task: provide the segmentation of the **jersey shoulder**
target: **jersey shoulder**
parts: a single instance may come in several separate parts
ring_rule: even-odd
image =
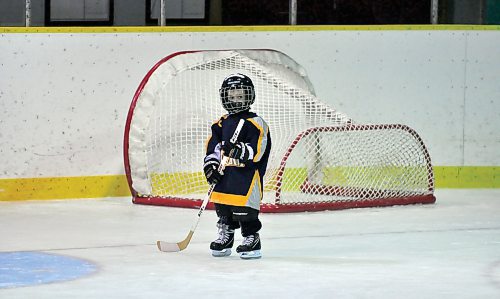
[[[216,120],[212,122],[212,126],[216,126],[215,125],[219,127],[223,127],[222,126],[223,121],[227,119],[228,118],[228,114],[225,114],[223,115],[219,118]]]
[[[269,132],[269,127],[265,120],[261,117],[257,115],[254,116],[247,119],[247,121],[248,121],[260,131],[266,134]]]

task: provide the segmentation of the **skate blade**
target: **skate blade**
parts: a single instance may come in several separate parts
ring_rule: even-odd
[[[261,252],[260,250],[256,250],[252,251],[246,252],[241,252],[240,254],[240,258],[243,259],[258,259],[262,257]]]
[[[220,251],[214,250],[212,250],[212,256],[217,257],[223,257],[231,255],[231,249],[227,248],[229,249],[224,249]]]

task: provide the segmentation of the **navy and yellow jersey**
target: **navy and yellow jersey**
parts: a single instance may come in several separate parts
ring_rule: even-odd
[[[243,142],[250,154],[248,160],[243,162],[243,164],[233,161],[227,164],[221,181],[215,187],[211,195],[211,202],[235,206],[245,206],[259,210],[263,192],[263,178],[265,174],[271,147],[271,139],[268,126],[264,120],[256,114],[248,111],[235,114],[225,115],[212,125],[211,130],[211,136],[207,139],[206,146],[206,153],[205,162],[214,158],[221,162],[221,148],[223,142],[229,142],[240,120],[245,118],[245,122],[241,130],[236,142]]]

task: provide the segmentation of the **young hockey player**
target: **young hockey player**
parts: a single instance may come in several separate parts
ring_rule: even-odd
[[[204,160],[204,172],[209,184],[216,184],[210,198],[215,205],[216,212],[219,219],[217,223],[218,231],[218,238],[209,245],[214,257],[229,256],[233,246],[235,229],[241,228],[241,233],[244,238],[243,243],[235,249],[242,259],[253,259],[261,257],[261,241],[258,233],[262,226],[259,217],[260,204],[263,193],[263,179],[266,169],[271,147],[271,139],[268,126],[264,120],[255,113],[250,112],[250,107],[255,101],[255,92],[253,83],[248,76],[237,73],[225,78],[219,91],[223,108],[228,112],[211,126],[211,133],[206,146],[206,156]],[[235,143],[229,142],[241,118],[245,119],[244,124]],[[222,173],[218,171],[220,163],[223,163],[222,155],[229,158]]]

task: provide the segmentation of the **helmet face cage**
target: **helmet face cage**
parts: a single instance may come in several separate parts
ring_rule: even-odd
[[[233,114],[244,111],[249,110],[255,99],[255,93],[253,84],[250,78],[244,75],[240,74],[235,74],[227,77],[224,81],[219,91],[223,108],[230,114]]]

